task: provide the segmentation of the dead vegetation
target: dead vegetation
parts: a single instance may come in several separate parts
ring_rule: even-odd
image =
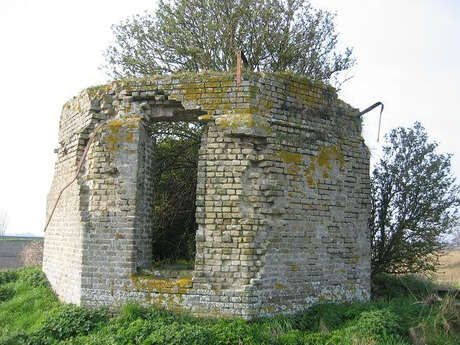
[[[445,253],[445,255],[440,258],[441,265],[438,271],[434,276],[434,280],[438,283],[444,285],[452,286],[460,289],[460,249],[456,249],[454,250],[450,250]]]

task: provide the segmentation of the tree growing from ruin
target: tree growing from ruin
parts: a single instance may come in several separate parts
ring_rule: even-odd
[[[157,11],[134,16],[112,26],[115,41],[105,51],[107,72],[115,78],[144,76],[153,74],[186,71],[197,72],[201,70],[231,71],[236,65],[236,50],[242,50],[246,58],[248,69],[260,71],[291,71],[325,82],[339,83],[341,74],[355,64],[351,47],[340,52],[337,46],[338,40],[334,22],[334,15],[327,11],[312,8],[308,0],[178,0],[166,1],[160,0]]]
[[[436,153],[438,143],[429,141],[427,133],[420,123],[416,122],[412,128],[395,128],[386,138],[387,145],[383,149],[383,156],[373,171],[371,178],[372,211],[370,220],[372,259],[372,274],[384,272],[397,274],[435,271],[444,245],[441,236],[450,232],[456,226],[458,219],[457,209],[460,204],[460,189],[451,173],[451,155]]]
[[[355,64],[351,48],[347,48],[342,52],[337,49],[338,39],[334,22],[334,15],[327,11],[314,9],[307,0],[173,0],[160,2],[157,11],[134,16],[112,26],[115,42],[105,50],[106,63],[104,67],[107,73],[114,78],[137,77],[176,72],[197,72],[203,70],[230,71],[236,67],[236,50],[242,50],[247,61],[246,68],[257,71],[290,71],[306,75],[312,79],[339,84],[344,80],[343,73]],[[198,148],[203,126],[199,124],[178,124],[155,125],[151,131],[157,142],[156,157],[155,223],[153,230],[155,259],[165,259],[168,255],[175,258],[194,259],[195,211],[195,196]]]

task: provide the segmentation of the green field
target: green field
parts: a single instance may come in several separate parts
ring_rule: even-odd
[[[0,272],[0,345],[18,345],[22,344],[45,345],[55,344],[66,345],[113,345],[117,344],[162,345],[201,345],[254,345],[258,344],[275,345],[395,345],[423,344],[432,345],[459,345],[460,318],[455,299],[449,295],[438,301],[432,298],[435,287],[432,283],[411,277],[400,279],[385,277],[378,279],[375,299],[368,303],[319,304],[304,312],[288,317],[265,318],[249,322],[239,319],[205,319],[170,313],[159,309],[142,307],[134,304],[124,306],[118,315],[112,316],[104,309],[87,309],[71,305],[60,304],[50,288],[42,272],[36,268],[22,268],[17,270]]]
[[[2,270],[22,267],[24,264],[21,255],[22,252],[27,245],[35,241],[43,241],[43,238],[31,237],[0,237],[0,271]]]

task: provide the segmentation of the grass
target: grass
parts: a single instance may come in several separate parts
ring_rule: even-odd
[[[441,284],[453,286],[460,289],[460,249],[453,250],[446,251],[445,255],[441,257],[441,263],[439,271],[434,276],[434,280]]]
[[[301,345],[404,345],[415,344],[438,345],[459,345],[460,317],[453,296],[447,296],[440,301],[430,298],[435,287],[433,283],[414,277],[395,278],[386,276],[377,277],[374,289],[378,297],[369,303],[317,304],[307,311],[295,315],[260,319],[249,322],[239,319],[205,319],[167,312],[159,309],[142,307],[135,304],[125,305],[117,316],[111,318],[105,309],[89,309],[59,303],[49,287],[43,273],[38,268],[24,268],[0,273],[0,345],[18,345],[22,344],[45,345],[113,345],[117,344],[140,345],[154,344],[219,345]]]

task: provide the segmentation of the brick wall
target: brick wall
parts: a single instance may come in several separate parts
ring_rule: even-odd
[[[361,136],[361,124],[355,110],[339,100],[332,88],[290,74],[265,74],[247,73],[238,89],[232,74],[186,74],[120,81],[87,90],[66,104],[62,113],[59,138],[60,146],[53,184],[48,199],[50,208],[63,184],[70,179],[89,134],[97,123],[106,124],[92,145],[77,183],[65,192],[46,234],[44,268],[55,290],[63,300],[86,305],[108,305],[113,307],[132,299],[202,315],[233,315],[247,318],[300,311],[319,301],[338,301],[369,298],[370,288],[369,235],[367,225],[369,214],[369,153]],[[153,141],[148,132],[148,124],[154,121],[198,120],[208,122],[202,139],[198,163],[196,256],[194,272],[159,273],[148,275],[139,274],[141,269],[149,268],[151,257],[152,190]]]

